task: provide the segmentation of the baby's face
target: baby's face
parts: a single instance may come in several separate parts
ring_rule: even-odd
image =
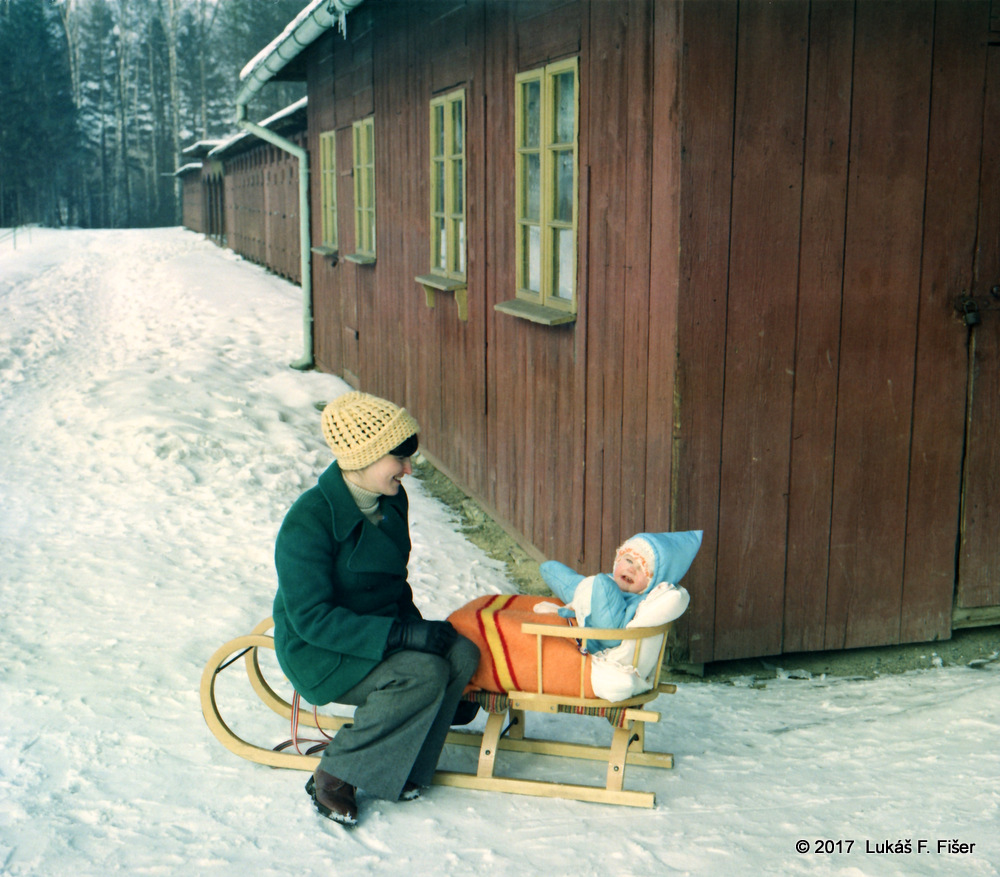
[[[643,565],[635,554],[630,551],[624,551],[620,556],[615,564],[613,571],[613,579],[621,590],[628,593],[638,594],[643,592],[649,584],[649,576],[645,573]]]

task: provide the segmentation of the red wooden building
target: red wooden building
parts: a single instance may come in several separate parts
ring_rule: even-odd
[[[297,196],[299,167],[297,161],[286,152],[247,133],[241,133],[223,141],[200,141],[184,149],[182,155],[187,163],[176,172],[182,181],[183,223],[186,228],[203,233],[217,242],[295,282],[301,282],[299,208]],[[307,130],[307,100],[303,99],[261,122],[261,126],[292,142],[305,146]]]
[[[1000,97],[1000,5],[990,0],[740,0],[326,0],[312,3],[244,74],[240,103],[274,77],[307,82],[314,346],[316,366],[407,406],[420,421],[427,455],[537,553],[590,573],[608,567],[616,544],[640,530],[704,529],[704,547],[684,582],[693,598],[679,631],[679,653],[692,662],[947,638],[961,625],[1000,623]],[[245,220],[226,207],[230,242]]]

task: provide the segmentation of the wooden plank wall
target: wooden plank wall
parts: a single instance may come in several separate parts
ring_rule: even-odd
[[[964,609],[1000,606],[1000,577],[997,572],[997,559],[1000,555],[1000,501],[997,496],[996,484],[1000,473],[1000,443],[997,439],[1000,422],[1000,302],[995,293],[1000,282],[1000,161],[985,162],[980,180],[980,204],[973,275],[968,289],[984,307],[981,324],[972,333],[969,352],[970,383],[969,406],[969,437],[966,457],[957,605]],[[1000,12],[993,3],[994,15],[987,58],[983,108],[982,141],[984,152],[1000,143]]]
[[[847,206],[841,346],[833,502],[826,642],[831,647],[853,647],[897,640],[901,607],[907,480],[914,380],[913,359],[918,297],[923,204],[930,88],[933,4],[921,2],[859,4],[857,11],[849,184]]]
[[[913,431],[910,462],[900,641],[927,641],[946,636],[951,626],[953,604],[960,607],[960,589],[953,599],[955,572],[956,509],[960,509],[966,404],[968,330],[956,327],[955,294],[973,287],[973,269],[969,257],[969,241],[975,239],[980,192],[976,183],[1000,165],[997,133],[984,132],[985,57],[981,50],[991,4],[986,0],[960,3],[937,3],[935,10],[927,175],[916,350]],[[994,259],[1000,258],[999,240],[990,249]],[[1000,189],[986,202],[995,205],[1000,203]],[[974,425],[988,422],[977,417],[969,421]],[[990,554],[994,571],[998,550]],[[999,464],[987,472],[1000,473]]]
[[[741,5],[737,50],[732,196],[730,217],[729,294],[725,337],[726,365],[722,429],[721,495],[716,598],[716,649],[731,655],[763,648],[766,654],[781,652],[782,610],[784,551],[774,549],[784,542],[789,465],[789,437],[792,403],[802,169],[802,135],[805,127],[806,33],[808,6],[797,1],[770,4],[750,3]]]
[[[489,356],[488,378],[503,401],[489,425],[499,451],[496,468],[498,509],[511,508],[513,525],[546,557],[552,557],[583,567],[594,544],[587,541],[587,516],[601,511],[590,503],[585,489],[600,470],[590,470],[591,442],[600,437],[600,428],[587,421],[584,405],[590,342],[586,329],[592,318],[586,313],[574,324],[558,327],[539,326],[504,314],[493,314],[494,334]],[[518,2],[511,10],[513,25],[509,32],[507,78],[493,84],[493,99],[508,115],[506,138],[494,146],[493,166],[487,171],[507,183],[500,193],[504,209],[497,219],[509,228],[500,230],[508,255],[500,268],[490,304],[515,297],[514,258],[514,231],[513,114],[515,75],[565,57],[579,56],[580,106],[579,168],[583,169],[595,162],[589,133],[594,111],[588,81],[594,70],[586,36],[597,26],[589,19],[594,4],[551,0],[540,3]],[[577,284],[580,301],[591,302],[589,261],[578,260]],[[588,183],[581,193],[580,228],[588,228],[593,221],[593,193]]]
[[[292,155],[269,144],[259,143],[236,157],[225,159],[225,222],[228,246],[251,261],[265,266],[296,283],[301,282],[301,268],[299,244],[298,161]],[[306,146],[305,132],[289,136],[290,140],[300,146]]]
[[[224,171],[220,162],[212,161],[207,171],[203,172],[202,179],[202,201],[204,208],[203,232],[211,237],[217,244],[226,245],[225,212],[225,184]]]
[[[322,368],[356,377],[358,386],[400,401],[418,416],[431,457],[541,552],[579,561],[583,536],[577,516],[552,512],[568,504],[579,509],[583,501],[584,442],[581,400],[584,380],[583,334],[570,328],[546,328],[494,313],[493,304],[514,296],[514,266],[509,254],[513,254],[513,85],[515,72],[581,52],[581,3],[577,0],[537,3],[381,3],[367,8],[377,18],[378,40],[371,40],[372,19],[353,12],[347,40],[337,35],[310,56],[310,142],[318,145],[318,134],[334,112],[342,184],[338,192],[342,253],[353,248],[350,123],[375,112],[378,258],[372,267],[341,262],[316,274],[317,358]],[[465,87],[467,125],[468,321],[459,321],[453,296],[439,292],[431,309],[414,277],[429,270],[427,119],[430,98],[459,87]],[[337,322],[344,327],[339,356],[335,339]],[[324,68],[332,64],[332,94]],[[356,336],[357,354],[352,365],[351,338]]]
[[[310,158],[310,201],[312,246],[319,246],[322,242],[322,204],[319,178],[320,134],[335,129],[333,70],[334,72],[334,43],[342,38],[331,31],[315,43],[307,57],[308,132],[307,141]],[[318,369],[341,375],[344,367],[342,346],[343,326],[336,257],[315,255],[312,260],[314,358]],[[338,173],[342,175],[345,169],[340,163],[340,140],[344,139],[343,133],[338,131]],[[340,215],[338,225],[343,230],[345,205],[339,203]]]
[[[652,14],[653,63],[651,100],[650,251],[650,276],[646,431],[645,444],[646,470],[645,521],[652,527],[679,525],[674,508],[673,470],[675,410],[675,391],[677,372],[678,293],[680,285],[679,247],[681,220],[680,60],[682,55],[683,17],[681,5],[670,0],[656,0]]]
[[[264,196],[261,163],[263,152],[263,146],[257,154],[248,153],[226,162],[228,226],[234,230],[230,240],[230,248],[253,261],[261,262],[262,258]]]
[[[807,651],[824,648],[834,443],[836,431],[836,405],[840,352],[840,325],[846,184],[850,125],[851,92],[849,72],[853,55],[853,16],[843,14],[838,1],[811,4],[809,58],[802,191],[802,206],[792,424],[791,428],[786,577],[793,585],[784,590],[783,647],[789,651]]]
[[[704,531],[702,548],[684,583],[695,598],[677,628],[694,662],[711,660],[715,653],[715,622],[722,423],[729,260],[729,218],[732,188],[733,114],[738,7],[727,0],[706,0],[695,7],[684,5],[681,114],[681,178],[680,289],[678,293],[678,333],[674,493],[678,521]]]
[[[182,223],[184,227],[199,233],[204,233],[206,224],[204,220],[204,201],[202,195],[202,184],[200,172],[189,171],[182,176]]]
[[[685,4],[682,130],[683,141],[677,500],[680,519],[705,523],[706,543],[687,584],[696,596],[686,620],[692,661],[824,648],[846,648],[950,636],[962,454],[966,333],[954,316],[954,296],[968,284],[980,169],[994,154],[981,136],[986,2],[811,2]]]
[[[485,45],[483,72],[485,125],[477,127],[477,141],[470,140],[468,148],[485,159],[470,166],[470,176],[481,174],[485,182],[482,239],[487,257],[483,285],[474,296],[485,317],[486,360],[485,366],[487,429],[484,435],[486,452],[476,491],[516,533],[521,533],[543,555],[577,563],[581,549],[581,522],[578,510],[583,507],[584,425],[581,398],[585,362],[583,334],[574,326],[544,327],[493,311],[494,305],[514,297],[514,78],[518,72],[538,68],[551,61],[580,54],[586,11],[580,2],[485,4],[476,41]],[[577,275],[582,297],[586,297],[586,280],[581,272]],[[579,110],[585,119],[589,109],[584,96]],[[586,76],[586,61],[581,57],[580,76]],[[580,167],[587,162],[581,151]],[[587,208],[581,207],[581,223]]]
[[[591,4],[588,77],[580,81],[590,103],[589,125],[580,135],[587,143],[590,167],[588,239],[587,357],[586,406],[587,428],[584,562],[590,572],[607,569],[616,547],[627,537],[644,529],[647,476],[644,444],[649,414],[646,404],[647,350],[650,331],[649,319],[651,126],[651,8],[645,3],[597,4]]]
[[[346,39],[336,33],[310,50],[310,149],[332,125],[338,134],[341,254],[354,248],[351,123],[375,112],[378,256],[375,266],[314,261],[318,362],[367,390],[401,401],[418,417],[430,456],[540,554],[589,573],[608,567],[616,544],[642,529],[704,529],[704,546],[685,583],[694,597],[677,640],[692,662],[948,636],[962,442],[964,339],[949,296],[968,271],[968,239],[976,217],[974,186],[982,107],[962,97],[982,92],[982,65],[970,60],[989,2],[759,2],[661,0],[407,3],[386,0],[352,12]],[[574,54],[580,58],[579,313],[575,325],[547,328],[495,312],[494,305],[514,296],[514,75]],[[448,293],[429,309],[414,276],[428,272],[428,102],[458,86],[467,90],[468,321],[462,322]]]

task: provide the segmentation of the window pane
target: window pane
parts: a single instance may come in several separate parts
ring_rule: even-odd
[[[375,214],[374,210],[369,210],[368,227],[368,246],[367,248],[368,252],[374,253],[376,248],[375,245]]]
[[[453,162],[453,169],[454,173],[453,180],[453,194],[454,200],[452,210],[454,212],[459,213],[464,211],[464,181],[463,177],[464,171],[463,162],[460,158]]]
[[[443,217],[435,217],[434,222],[435,245],[434,258],[434,267],[440,270],[446,270],[447,266],[447,244],[445,232],[445,221]]]
[[[460,99],[453,102],[452,107],[452,123],[453,127],[452,146],[452,153],[457,154],[462,153],[464,146],[463,104]]]
[[[572,71],[567,71],[553,77],[553,104],[555,108],[554,129],[554,141],[561,143],[568,143],[573,142],[575,110],[574,75]]]
[[[555,173],[553,216],[556,221],[571,223],[573,216],[573,153],[569,150],[561,150],[554,153]]]
[[[527,289],[536,293],[540,292],[541,260],[541,235],[539,226],[522,226],[522,256],[523,260],[522,271],[522,279]]]
[[[444,107],[441,105],[435,105],[433,111],[432,150],[434,156],[440,156],[444,154],[445,142],[444,114]]]
[[[455,221],[455,240],[457,263],[456,270],[465,275],[466,267],[465,220],[462,218]]]
[[[534,80],[522,84],[522,146],[530,148],[539,146],[541,122],[540,115],[540,81]]]
[[[573,296],[574,276],[574,250],[572,229],[553,229],[553,291],[555,296],[562,299],[571,300]]]
[[[523,200],[524,218],[535,222],[539,221],[540,215],[541,177],[540,160],[539,154],[529,154],[524,156],[524,184]]]
[[[322,241],[325,246],[337,247],[336,176],[336,165],[335,136],[333,132],[325,132],[320,135],[320,156],[322,223]]]
[[[434,174],[433,185],[433,197],[434,195],[433,208],[434,212],[443,212],[445,209],[445,188],[444,165],[444,161],[435,161],[433,170]]]

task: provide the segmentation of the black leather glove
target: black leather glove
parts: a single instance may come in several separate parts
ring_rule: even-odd
[[[458,634],[449,622],[418,619],[395,619],[387,637],[385,655],[402,650],[413,650],[435,654],[444,655],[455,641]]]

